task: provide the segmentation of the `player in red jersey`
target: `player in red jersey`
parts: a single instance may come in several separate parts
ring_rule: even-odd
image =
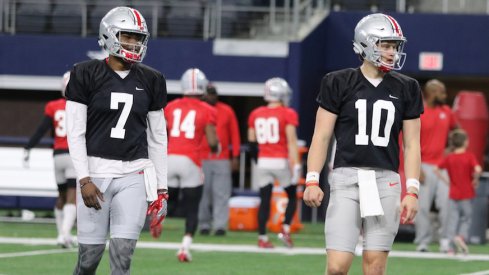
[[[37,145],[44,134],[48,129],[52,129],[54,136],[53,153],[55,172],[55,177],[59,192],[54,209],[55,220],[58,233],[57,243],[65,248],[71,248],[76,242],[71,234],[71,230],[76,219],[76,208],[75,204],[76,190],[76,174],[70,157],[68,148],[65,115],[65,107],[66,105],[65,92],[71,73],[67,72],[63,75],[61,91],[62,98],[48,102],[45,107],[44,118],[34,134],[33,134],[25,147],[24,156],[24,166],[28,167],[30,153],[30,149]]]
[[[215,128],[216,122],[216,112],[214,108],[200,99],[206,88],[208,81],[203,72],[195,68],[190,68],[182,75],[181,82],[183,97],[170,102],[164,110],[167,116],[168,138],[168,190],[170,196],[168,210],[171,215],[177,207],[179,198],[179,192],[182,192],[184,210],[186,219],[185,234],[182,241],[182,245],[177,254],[179,261],[184,262],[191,262],[190,246],[197,227],[199,206],[203,188],[203,174],[201,169],[200,146],[205,136],[213,153],[217,152],[219,146]]]
[[[440,223],[439,234],[440,252],[448,252],[449,246],[449,239],[447,235],[448,211],[448,186],[439,179],[435,173],[436,166],[441,162],[445,153],[449,131],[457,127],[456,118],[449,106],[445,104],[447,95],[445,86],[440,80],[432,79],[425,84],[424,91],[424,102],[425,112],[421,116],[421,135],[420,139],[421,145],[421,159],[422,163],[421,172],[421,180],[419,200],[419,212],[415,222],[416,232],[416,237],[414,242],[418,245],[416,250],[424,252],[428,250],[428,246],[432,239],[433,224],[430,220],[430,212],[433,202],[438,210],[438,216]]]
[[[466,151],[469,141],[466,132],[460,129],[456,129],[450,133],[450,144],[453,148],[453,152],[449,154],[438,164],[438,168],[447,169],[449,177],[448,180],[437,168],[435,171],[440,178],[449,186],[448,217],[447,225],[447,236],[451,243],[448,252],[452,252],[455,246],[459,252],[466,254],[469,252],[465,241],[468,240],[472,217],[472,200],[475,196],[475,190],[479,183],[479,179],[482,169],[476,159],[475,155]]]
[[[270,201],[274,182],[278,181],[288,195],[288,202],[285,213],[285,217],[279,238],[288,248],[293,246],[290,234],[290,224],[296,208],[296,186],[300,172],[300,166],[298,152],[296,128],[298,124],[298,114],[291,108],[287,107],[291,92],[289,85],[283,78],[272,78],[266,81],[264,99],[269,103],[265,106],[259,107],[252,111],[248,120],[248,141],[250,142],[251,156],[257,160],[256,171],[257,184],[260,188],[260,202],[258,218],[259,230],[258,246],[262,248],[272,248],[273,246],[266,234],[266,225],[270,211]]]
[[[218,100],[217,90],[214,86],[209,84],[204,95],[204,101],[215,107],[218,114],[216,122],[217,126],[216,130],[222,151],[218,154],[212,154],[206,140],[204,138],[201,148],[201,157],[203,161],[203,171],[205,176],[203,193],[201,202],[199,208],[199,225],[200,233],[204,235],[208,235],[212,226],[214,228],[216,237],[225,235],[228,227],[229,213],[229,207],[228,205],[232,190],[232,179],[231,170],[237,171],[239,163],[238,159],[240,152],[240,136],[238,122],[232,107]],[[232,146],[232,150],[229,150],[229,146]]]

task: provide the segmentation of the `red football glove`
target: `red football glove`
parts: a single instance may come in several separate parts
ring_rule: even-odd
[[[167,193],[158,194],[158,198],[150,204],[148,208],[147,213],[150,217],[150,232],[154,239],[158,238],[161,234],[162,230],[162,226],[161,224],[165,218],[167,214],[167,201],[169,197]]]

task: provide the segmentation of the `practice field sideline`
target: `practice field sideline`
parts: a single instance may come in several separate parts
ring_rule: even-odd
[[[273,274],[283,275],[294,274],[323,274],[325,266],[323,224],[305,224],[304,230],[293,236],[297,247],[290,249],[282,247],[272,232],[270,236],[277,248],[270,250],[257,249],[256,244],[256,232],[228,232],[227,237],[205,236],[196,235],[192,248],[193,262],[186,264],[177,262],[176,253],[183,233],[184,221],[180,219],[169,218],[165,221],[163,235],[157,240],[152,239],[148,232],[143,232],[134,256],[132,274]],[[76,262],[76,249],[64,250],[55,246],[55,224],[16,223],[0,222],[0,274],[71,274]],[[454,256],[438,253],[415,253],[415,245],[410,243],[395,243],[394,249],[391,253],[387,270],[387,274],[421,274],[448,275],[452,274],[489,275],[489,247],[485,245],[470,245],[471,253],[467,256],[458,255]],[[107,251],[100,265],[98,274],[110,274]],[[361,274],[361,258],[356,256],[350,274]],[[431,245],[431,251],[438,251],[438,245]]]

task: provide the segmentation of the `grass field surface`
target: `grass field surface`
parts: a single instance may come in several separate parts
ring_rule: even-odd
[[[296,247],[292,249],[284,249],[274,235],[269,234],[277,248],[270,250],[256,249],[256,232],[228,232],[227,236],[223,237],[197,235],[194,240],[193,259],[192,263],[179,263],[175,255],[182,237],[184,225],[182,219],[169,219],[165,221],[163,235],[157,240],[152,239],[148,232],[143,232],[133,259],[132,274],[278,274],[282,275],[295,274],[323,274],[325,266],[323,224],[305,224],[304,230],[293,236]],[[77,253],[76,249],[64,250],[55,245],[56,230],[54,224],[0,222],[0,275],[21,274],[71,274],[76,263]],[[415,253],[415,245],[406,243],[396,243],[390,256],[387,270],[387,274],[432,274],[436,275],[465,274],[480,275],[489,274],[489,249],[487,245],[470,246],[470,256],[449,256],[438,253]],[[108,252],[105,253],[98,270],[98,274],[110,274],[108,259]],[[356,256],[350,274],[361,274],[361,258]],[[438,247],[434,245],[429,248],[433,251],[438,251]]]

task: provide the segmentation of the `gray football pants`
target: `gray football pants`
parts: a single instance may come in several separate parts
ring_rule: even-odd
[[[97,210],[86,207],[83,201],[79,185],[77,185],[77,221],[79,249],[78,261],[75,269],[74,274],[95,274],[96,269],[102,257],[109,231],[110,231],[110,262],[112,274],[129,274],[132,255],[138,238],[145,221],[147,207],[144,177],[142,174],[135,173],[121,178],[92,178],[93,183],[103,192],[104,202],[100,201],[101,209]]]
[[[229,160],[205,160],[203,163],[204,182],[203,193],[199,208],[199,228],[202,229],[212,229],[210,228],[227,230],[229,217],[229,208],[228,204],[232,188],[231,165]]]
[[[438,216],[440,223],[439,233],[440,239],[448,239],[447,231],[448,209],[448,196],[449,188],[447,184],[440,179],[434,172],[435,166],[427,163],[422,163],[422,168],[425,175],[424,183],[420,185],[419,196],[419,211],[417,214],[415,221],[416,237],[414,242],[417,244],[422,244],[427,245],[431,243],[433,230],[431,221],[430,220],[430,211],[433,200],[439,212]]]
[[[399,227],[400,215],[400,198],[401,190],[399,174],[392,171],[377,169],[375,170],[377,186],[382,207],[384,212],[384,216],[372,216],[361,218],[360,207],[358,177],[358,169],[350,167],[335,168],[330,174],[330,197],[325,220],[326,249],[349,252],[354,253],[360,234],[363,234],[363,249],[371,251],[390,251]]]

